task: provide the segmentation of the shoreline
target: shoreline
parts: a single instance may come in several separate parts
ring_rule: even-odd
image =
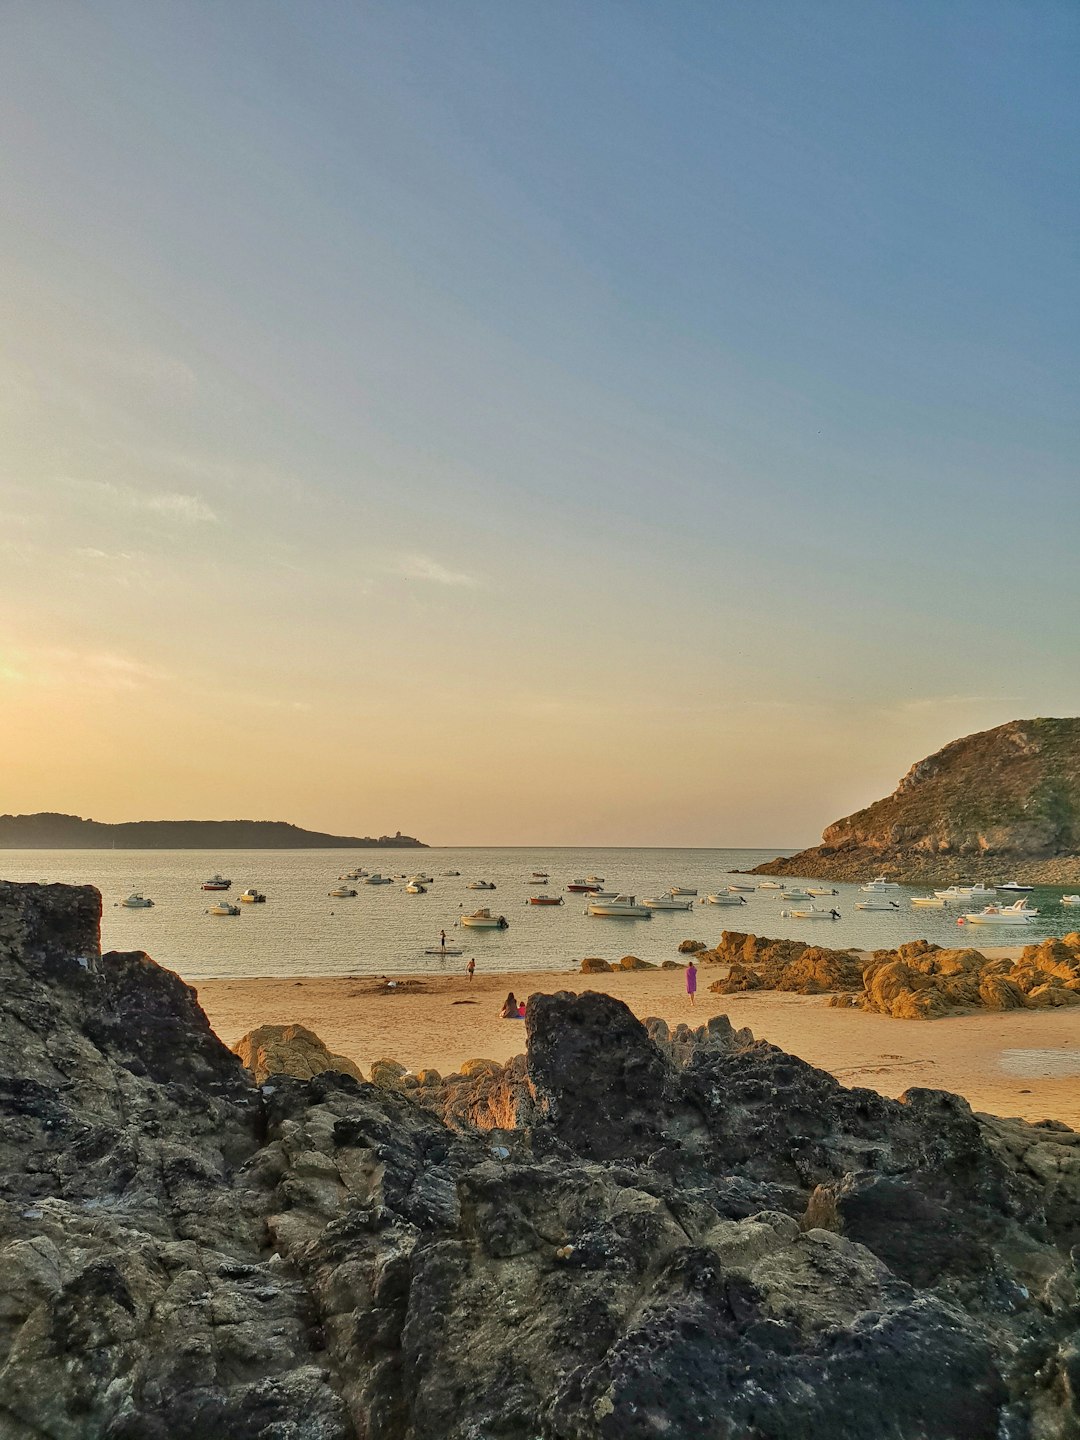
[[[749,1026],[755,1035],[832,1074],[846,1086],[864,1086],[894,1098],[910,1087],[942,1089],[962,1094],[976,1110],[1031,1120],[1055,1119],[1080,1129],[1080,1008],[973,1013],[932,1020],[905,1020],[829,1006],[825,996],[766,991],[717,996],[708,990],[711,966],[701,972],[696,1006],[688,1003],[682,970],[633,971],[591,974],[575,971],[479,972],[473,982],[461,974],[215,979],[192,983],[215,1032],[230,1047],[259,1024],[302,1024],[315,1032],[331,1051],[351,1059],[367,1074],[374,1059],[394,1058],[413,1070],[430,1066],[448,1074],[473,1057],[506,1061],[525,1049],[523,1024],[499,1019],[499,1010],[509,989],[520,999],[538,992],[595,990],[622,999],[641,1020],[654,1014],[673,1024],[700,1025],[714,1015],[727,1014],[736,1027]],[[1021,947],[986,947],[998,955]]]

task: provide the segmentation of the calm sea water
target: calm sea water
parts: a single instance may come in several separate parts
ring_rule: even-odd
[[[587,897],[565,894],[562,907],[528,907],[526,897],[537,889],[530,872],[547,870],[552,894],[580,875],[602,875],[609,887],[645,898],[677,884],[698,889],[701,896],[735,881],[732,871],[748,869],[777,852],[733,849],[615,849],[471,848],[406,851],[0,851],[0,879],[92,883],[103,895],[103,944],[108,949],[141,949],[187,978],[428,972],[460,968],[471,955],[482,970],[577,969],[584,955],[614,960],[631,953],[655,962],[674,957],[679,940],[692,937],[713,944],[725,928],[803,939],[838,947],[879,948],[922,936],[946,945],[1026,942],[1080,928],[1080,911],[1060,906],[1061,891],[1037,890],[1030,900],[1042,912],[1038,924],[1022,929],[957,929],[955,913],[911,910],[909,899],[926,887],[901,891],[899,912],[854,911],[858,886],[838,884],[839,895],[815,903],[840,910],[840,921],[799,921],[782,917],[778,892],[757,892],[739,909],[696,905],[693,912],[657,912],[650,920],[600,919],[583,914]],[[208,915],[213,898],[198,887],[216,870],[234,880],[230,899],[252,885],[268,894],[266,905],[243,905],[236,919]],[[328,893],[353,866],[397,876],[397,884],[374,887],[358,883],[356,899],[330,899]],[[457,918],[485,904],[508,918],[506,931],[462,929]],[[427,895],[408,895],[401,877],[421,870],[435,877]],[[443,930],[464,955],[445,959],[425,955]],[[136,888],[156,902],[152,910],[126,910],[118,903]],[[495,892],[471,892],[466,882],[483,877],[496,883]]]

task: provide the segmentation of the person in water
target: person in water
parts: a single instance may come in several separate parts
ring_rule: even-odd
[[[445,930],[441,930],[440,935],[440,948],[445,950],[447,939]]]
[[[466,967],[466,970],[470,983],[473,979],[476,967],[476,963],[474,958],[471,957]]]
[[[688,963],[685,975],[686,990],[692,1007],[696,1001],[697,977],[697,969],[692,959]]]

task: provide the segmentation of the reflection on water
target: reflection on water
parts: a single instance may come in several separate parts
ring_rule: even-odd
[[[925,893],[925,887],[903,889],[898,911],[855,912],[858,886],[837,884],[838,896],[817,898],[815,905],[839,909],[841,920],[801,921],[780,916],[787,907],[776,891],[756,891],[737,909],[696,904],[693,912],[658,912],[649,920],[601,919],[584,916],[585,896],[565,894],[565,884],[585,874],[603,876],[609,888],[649,897],[678,885],[699,889],[699,898],[738,880],[730,871],[750,868],[776,851],[677,849],[570,849],[516,848],[361,851],[0,851],[0,878],[94,884],[104,894],[103,942],[108,949],[142,949],[189,979],[213,976],[416,972],[457,968],[472,954],[482,969],[575,969],[586,954],[614,960],[631,953],[656,963],[674,957],[679,940],[692,937],[713,944],[725,928],[802,939],[834,947],[882,948],[920,937],[946,945],[1022,944],[1077,928],[1080,916],[1060,906],[1060,891],[1036,890],[1029,902],[1043,913],[1030,929],[957,928],[956,912],[911,910],[910,895]],[[232,898],[251,885],[267,893],[266,905],[243,905],[238,918],[214,917],[206,913],[214,898],[198,888],[216,869],[233,879]],[[398,877],[394,885],[358,887],[356,899],[331,899],[340,875],[356,866]],[[507,931],[460,928],[457,917],[484,905],[508,918]],[[564,894],[560,907],[528,907],[526,897],[538,889],[530,874],[539,870],[550,874],[549,892]],[[427,895],[408,895],[401,877],[419,871],[435,879]],[[465,955],[441,960],[423,953],[438,943],[440,929]],[[124,910],[119,903],[135,888],[156,901],[152,910]],[[469,891],[469,879],[492,879],[495,892]]]

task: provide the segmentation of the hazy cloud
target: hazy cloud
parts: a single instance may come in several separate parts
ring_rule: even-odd
[[[107,481],[72,479],[66,482],[83,494],[104,504],[133,513],[150,514],[188,524],[217,523],[218,515],[199,495],[175,491],[153,491]]]
[[[402,557],[395,568],[395,573],[406,579],[454,587],[479,587],[482,583],[480,578],[469,573],[450,570],[432,558],[421,554],[411,554]]]
[[[0,651],[0,678],[12,683],[53,687],[122,691],[141,689],[148,684],[172,680],[170,673],[119,652],[57,647],[41,647]]]

